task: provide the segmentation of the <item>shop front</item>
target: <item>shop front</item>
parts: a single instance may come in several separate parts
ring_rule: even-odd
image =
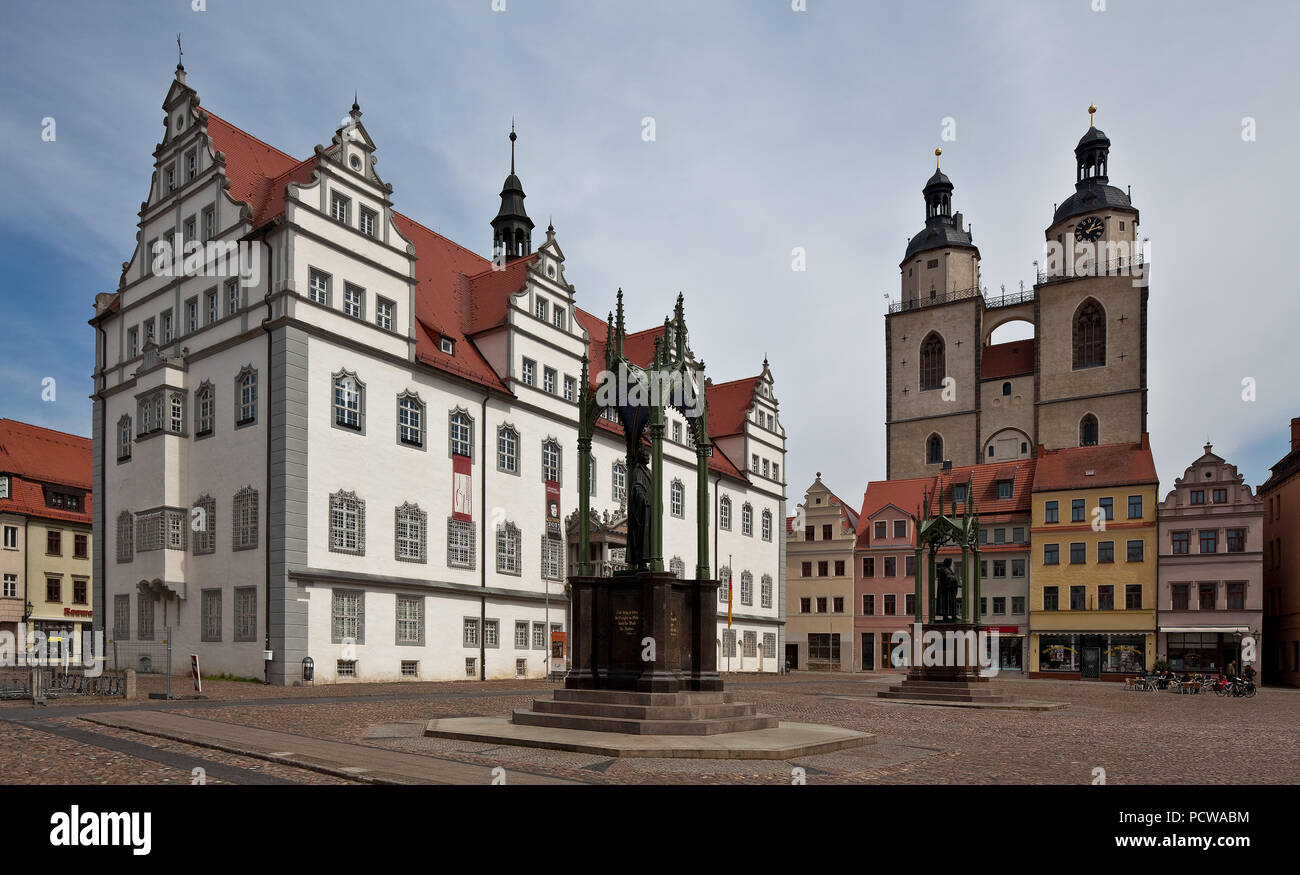
[[[1235,663],[1240,671],[1241,663],[1241,641],[1243,636],[1249,634],[1248,627],[1161,627],[1159,647],[1161,655],[1168,660],[1173,671],[1195,673],[1225,673],[1231,663]]]
[[[1153,634],[1147,633],[1036,633],[1029,637],[1037,659],[1037,669],[1030,672],[1032,677],[1068,679],[1116,679],[1137,674],[1153,663],[1151,650]]]
[[[1025,663],[1024,652],[1026,637],[1020,626],[988,626],[985,630],[996,643],[997,652],[994,658],[999,671],[1006,671],[1023,672]],[[993,633],[997,633],[996,640],[992,638]]]

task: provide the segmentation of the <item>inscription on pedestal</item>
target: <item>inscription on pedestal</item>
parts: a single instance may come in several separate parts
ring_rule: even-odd
[[[639,634],[640,628],[640,612],[636,609],[621,609],[613,611],[615,625],[620,633],[630,635],[635,635]]]

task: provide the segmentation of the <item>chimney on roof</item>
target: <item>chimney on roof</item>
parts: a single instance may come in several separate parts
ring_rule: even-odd
[[[1296,417],[1291,419],[1291,449],[1293,451],[1300,447],[1300,417]]]
[[[1037,447],[1037,457],[1041,458],[1045,457],[1046,448],[1041,442]]]
[[[951,472],[953,467],[951,460],[945,459],[942,464],[942,471],[946,473]]]

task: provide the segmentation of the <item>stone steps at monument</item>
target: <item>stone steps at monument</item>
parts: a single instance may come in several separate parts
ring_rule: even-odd
[[[681,705],[638,705],[550,699],[535,699],[531,710],[541,713],[635,719],[688,720],[755,716],[755,705],[748,703],[697,704]]]
[[[539,712],[527,710],[514,710],[510,722],[519,725],[641,735],[709,735],[779,728],[779,721],[774,716],[758,714],[747,716],[694,719],[639,719]]]
[[[888,691],[879,692],[877,697],[889,699],[905,699],[939,701],[997,703],[1006,703],[1014,701],[1015,697],[1001,692],[999,689],[982,682],[906,680],[899,684],[891,685]]]
[[[731,704],[736,700],[732,692],[692,692],[658,693],[612,690],[562,689],[553,690],[553,700],[558,701],[569,701],[619,705],[654,706],[682,706]]]

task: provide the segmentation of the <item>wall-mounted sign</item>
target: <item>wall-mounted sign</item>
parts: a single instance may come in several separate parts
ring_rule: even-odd
[[[462,521],[469,521],[473,520],[472,511],[472,478],[471,473],[472,467],[470,457],[456,454],[452,456],[453,462],[452,503],[453,518]]]
[[[548,480],[545,484],[546,504],[545,512],[546,528],[547,536],[555,538],[561,538],[560,519],[560,487],[557,482]]]

